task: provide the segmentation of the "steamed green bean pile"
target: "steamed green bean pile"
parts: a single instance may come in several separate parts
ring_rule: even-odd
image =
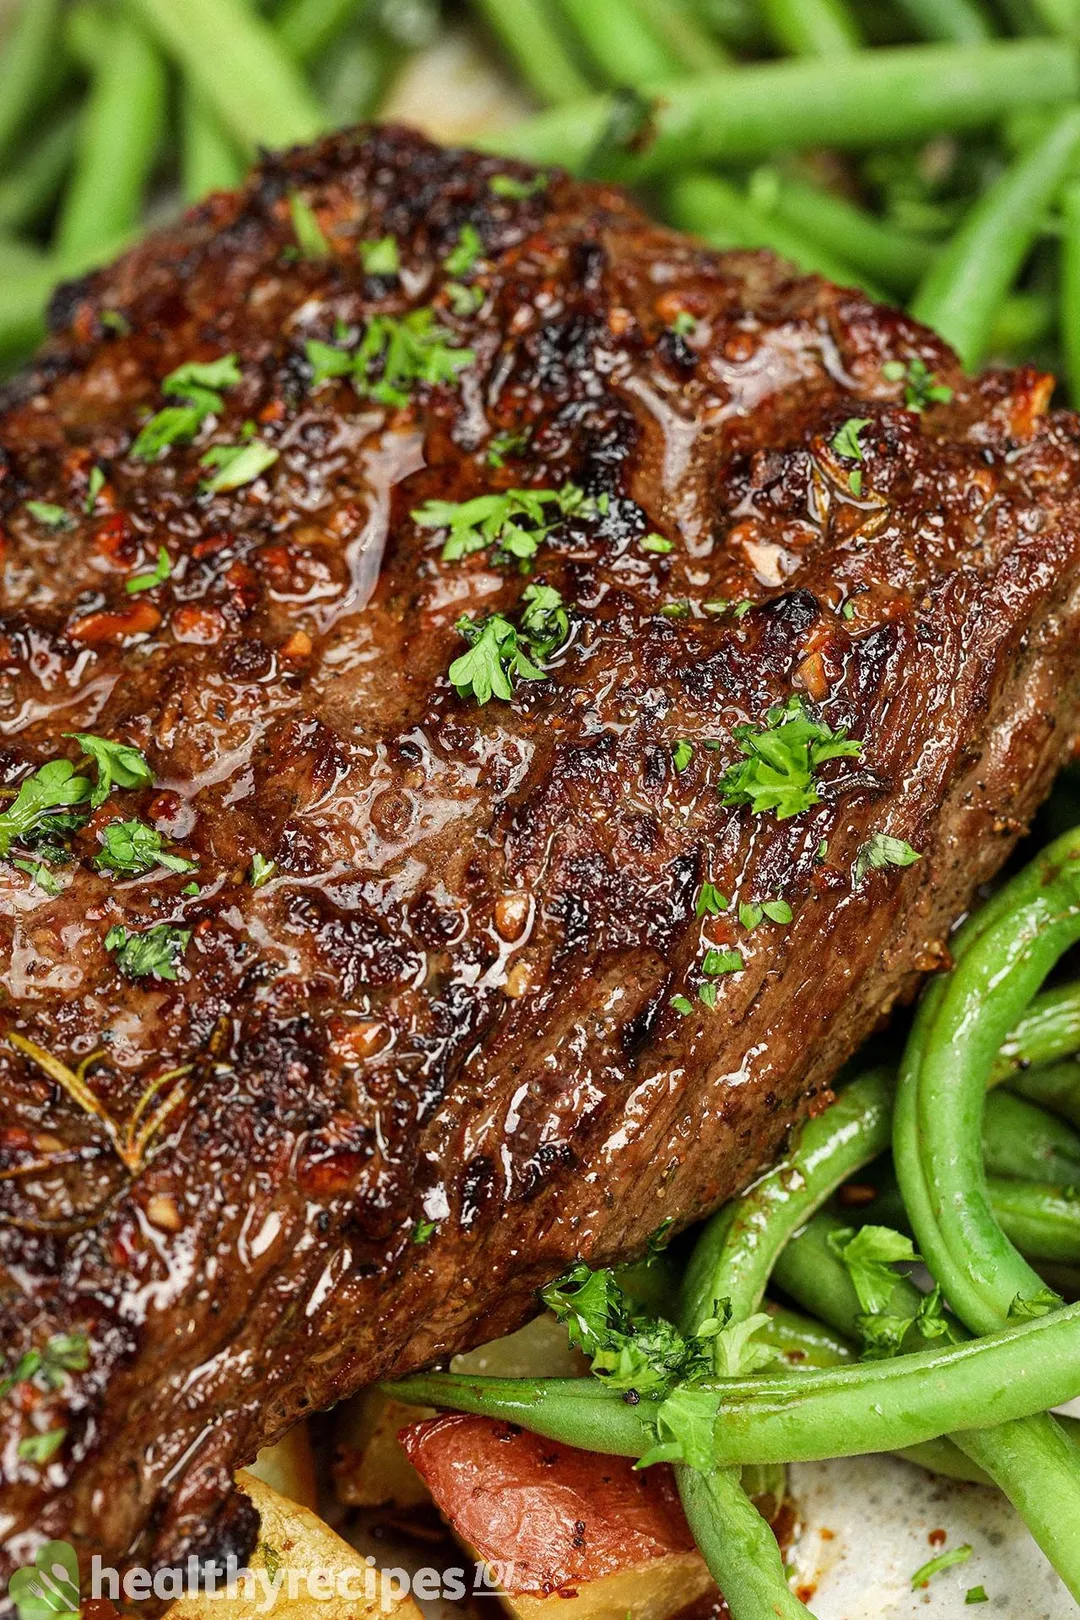
[[[1080,404],[1080,0],[470,0],[240,0],[16,0],[0,40],[0,375],[23,362],[39,340],[52,287],[112,257],[151,223],[241,179],[261,147],[283,147],[382,112],[403,68],[446,30],[467,30],[532,111],[483,135],[490,149],[636,187],[649,210],[721,248],[770,248],[797,264],[906,308],[949,340],[965,364],[1028,362],[1053,370]],[[543,1294],[596,1376],[563,1380],[503,1380],[430,1373],[391,1387],[404,1400],[493,1415],[577,1447],[674,1465],[688,1521],[735,1620],[806,1616],[758,1503],[779,1493],[785,1463],[887,1450],[943,1475],[997,1486],[1080,1604],[1080,1449],[1071,1423],[1048,1414],[1080,1391],[1080,1282],[1080,983],[1042,985],[1080,935],[1080,833],[1066,830],[966,922],[953,941],[953,966],[924,992],[899,1064],[867,1068],[796,1135],[783,1162],[703,1226],[679,1270],[666,1255],[652,1311],[637,1305],[631,1278],[578,1265]],[[1080,823],[1080,795],[1059,786],[1046,825]],[[931,1282],[920,1288],[909,1273],[921,1259]]]

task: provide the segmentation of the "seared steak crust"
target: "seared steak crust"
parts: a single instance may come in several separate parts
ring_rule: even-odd
[[[1049,381],[1028,371],[964,380],[951,353],[905,317],[758,254],[717,255],[651,224],[618,192],[554,176],[530,190],[522,167],[434,147],[405,131],[363,129],[266,162],[241,194],[218,197],[54,301],[52,341],[0,413],[0,770],[12,786],[90,731],[142,749],[156,785],[115,791],[76,834],[58,896],[2,863],[2,1025],[72,1068],[100,1048],[87,1079],[116,1128],[176,1101],[133,1162],[25,1049],[0,1048],[0,1342],[10,1362],[62,1334],[86,1334],[90,1361],[50,1391],[24,1379],[0,1403],[0,1542],[17,1562],[44,1536],[150,1562],[251,1543],[252,1523],[232,1473],[306,1411],[518,1324],[541,1284],[579,1254],[601,1263],[633,1255],[668,1216],[685,1224],[746,1183],[889,1006],[942,957],[946,931],[1001,862],[1045,789],[1077,708],[1078,422],[1045,410]],[[739,754],[733,731],[795,694],[864,749],[820,768],[820,803],[787,820],[725,804],[717,784]],[[361,396],[346,377],[314,386],[305,342],[355,343],[371,318],[428,305],[473,357],[454,382],[415,383],[403,408]],[[543,678],[481,706],[449,685],[459,614],[516,613],[529,583],[557,586],[570,610],[571,636]],[[572,482],[591,499],[551,528],[528,575],[486,550],[443,562],[442,536],[409,517],[425,501]],[[243,374],[196,438],[148,462],[131,455],[134,438],[174,367],[234,353]],[[199,869],[124,878],[92,865],[106,823],[139,815]],[[166,923],[192,930],[176,981],[125,976],[105,934]],[[254,481],[220,495],[200,492],[208,445],[243,442],[246,422],[280,457]],[[743,901],[787,900],[791,924],[694,915],[702,880]],[[916,412],[885,364],[921,360],[955,396]],[[875,830],[911,842],[919,863],[856,874],[856,854]],[[480,234],[472,314],[443,264],[468,224]],[[706,942],[741,951],[745,969],[719,977],[714,1008],[697,999]],[[297,254],[291,194],[314,208],[330,257]],[[396,237],[401,275],[364,275],[358,242]],[[860,466],[831,444],[850,417],[862,418]],[[51,1459],[19,1457],[20,1441],[64,1426]],[[165,546],[172,572],[152,589],[126,592]],[[65,508],[66,528],[36,520],[27,499]],[[493,438],[526,429],[528,441],[492,457]],[[268,882],[251,884],[253,856],[275,863]]]

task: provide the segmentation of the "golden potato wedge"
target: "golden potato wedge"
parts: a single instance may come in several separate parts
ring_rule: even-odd
[[[448,1414],[411,1425],[402,1435],[402,1445],[458,1539],[494,1572],[505,1608],[520,1620],[632,1620],[665,1620],[715,1588],[685,1522],[671,1470],[661,1465],[635,1472],[630,1460],[577,1451],[491,1419],[463,1414]]]
[[[435,1415],[432,1410],[406,1406],[372,1388],[340,1406],[334,1414],[338,1424],[333,1471],[338,1498],[349,1506],[409,1508],[431,1500],[426,1486],[408,1461],[398,1441],[398,1432],[421,1417]],[[563,1377],[585,1374],[589,1363],[569,1346],[566,1330],[547,1312],[510,1335],[453,1359],[452,1370],[504,1377]]]
[[[318,1509],[318,1498],[315,1463],[306,1422],[299,1422],[275,1445],[261,1449],[248,1472],[281,1495],[312,1510]]]
[[[191,1595],[179,1600],[168,1610],[168,1620],[354,1620],[423,1620],[411,1597],[399,1595],[400,1585],[389,1571],[386,1578],[312,1512],[281,1495],[250,1472],[241,1472],[236,1478],[260,1514],[260,1538],[250,1561],[250,1576],[225,1593]]]

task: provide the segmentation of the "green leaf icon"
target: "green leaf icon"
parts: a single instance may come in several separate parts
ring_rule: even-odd
[[[15,1605],[20,1620],[79,1620],[80,1593],[78,1564],[74,1548],[65,1541],[49,1541],[36,1550],[34,1566],[27,1566],[15,1572],[9,1582],[9,1595]]]

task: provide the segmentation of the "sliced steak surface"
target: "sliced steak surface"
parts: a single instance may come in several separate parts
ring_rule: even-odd
[[[243,192],[215,198],[53,302],[52,337],[35,368],[8,388],[0,416],[0,779],[8,785],[9,860],[0,863],[0,1337],[9,1378],[0,1403],[0,1544],[10,1567],[47,1536],[150,1564],[251,1546],[255,1519],[232,1474],[306,1411],[516,1325],[533,1307],[535,1289],[579,1255],[601,1264],[636,1254],[663,1221],[690,1222],[751,1179],[891,1005],[946,956],[947,930],[1002,861],[1047,787],[1077,709],[1080,434],[1073,415],[1047,412],[1050,380],[1027,370],[967,379],[935,337],[898,314],[757,253],[721,256],[652,224],[619,192],[432,145],[400,129],[362,129],[266,162]],[[153,782],[127,759],[105,800],[11,836],[12,794],[34,769],[62,758],[93,781],[77,732],[139,749]],[[760,733],[802,718],[859,746],[821,761],[774,813],[760,788],[734,803],[730,775]],[[474,509],[506,543],[416,520],[424,505],[523,489],[547,492],[537,508]],[[511,693],[482,703],[447,671],[468,648],[456,621],[498,614],[473,662]],[[162,383],[178,368],[234,355],[234,367]],[[908,843],[920,859],[891,865],[879,837]],[[144,427],[167,404],[190,415]]]

